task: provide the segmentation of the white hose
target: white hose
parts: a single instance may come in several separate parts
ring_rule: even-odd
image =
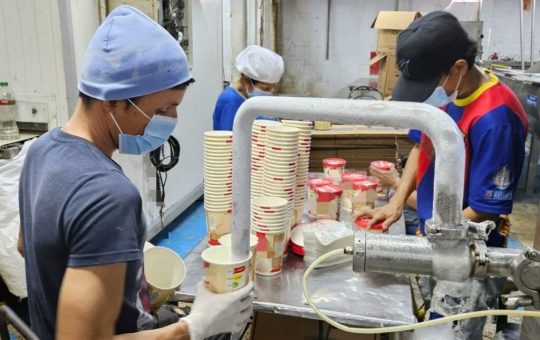
[[[414,324],[398,326],[373,328],[364,328],[350,327],[342,324],[328,317],[319,309],[315,306],[309,294],[307,287],[307,279],[316,266],[326,259],[343,254],[343,249],[336,249],[321,256],[310,265],[303,276],[303,287],[304,295],[308,303],[315,311],[320,318],[335,327],[346,332],[360,334],[375,334],[410,331],[448,323],[459,320],[479,317],[492,316],[500,316],[502,315],[520,317],[540,317],[540,311],[527,311],[505,310],[488,310],[469,312],[445,317]]]

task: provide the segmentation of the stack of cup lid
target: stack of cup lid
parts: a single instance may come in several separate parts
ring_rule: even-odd
[[[204,202],[206,213],[206,217],[208,237],[208,244],[217,246],[219,237],[230,232],[231,222],[232,198],[232,132],[228,131],[208,131],[204,133]]]
[[[298,137],[299,131],[297,128],[282,126],[269,126],[267,130],[263,180],[263,195],[267,196],[285,198],[289,203],[289,221],[293,221],[293,209],[295,200],[296,178],[296,170],[298,159]]]
[[[258,198],[253,198],[251,206],[251,233],[257,236],[258,242],[256,247],[255,272],[260,275],[268,276],[277,274],[281,272],[283,263],[283,255],[288,242],[289,220],[288,216],[289,210],[289,203],[285,198],[263,196]]]
[[[312,121],[283,120],[282,122],[284,126],[294,127],[299,129],[298,152],[297,177],[296,184],[294,210],[295,220],[295,226],[301,223],[305,203],[307,199],[307,188],[306,184],[309,172],[309,163],[311,143]]]
[[[251,164],[251,198],[262,196],[262,187],[264,168],[264,164],[266,140],[266,134],[268,126],[281,126],[281,123],[275,121],[265,120],[256,120],[253,125],[252,130],[252,141]]]
[[[323,166],[326,177],[331,178],[335,185],[340,185],[341,183],[342,175],[345,169],[346,160],[339,158],[327,158],[323,160]]]

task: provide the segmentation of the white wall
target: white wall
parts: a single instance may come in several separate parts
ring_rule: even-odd
[[[349,85],[367,81],[369,74],[369,62],[370,52],[375,50],[376,42],[376,31],[370,28],[371,23],[380,10],[413,10],[428,12],[445,8],[451,2],[447,0],[382,0],[378,1],[356,0],[346,0],[332,1],[332,10],[330,32],[330,51],[329,60],[325,60],[327,0],[295,1],[281,1],[280,51],[284,57],[286,72],[282,82],[281,92],[292,94],[327,97],[347,97]],[[484,22],[483,57],[486,58],[494,52],[502,56],[520,59],[519,29],[519,0],[484,0],[481,11],[481,18]],[[530,27],[531,12],[524,12],[525,60],[529,61]],[[535,58],[540,60],[540,27],[537,27],[535,38]],[[540,26],[540,3],[539,1],[536,17],[537,26]]]
[[[314,0],[310,1],[281,1],[281,22],[280,51],[284,58],[286,72],[282,81],[281,92],[300,95],[330,97],[345,97],[348,92],[347,86],[368,75],[370,51],[374,50],[376,39],[375,32],[369,27],[379,10],[393,10],[397,9],[395,0],[368,1],[346,0],[332,1],[330,32],[329,59],[325,59],[326,45],[327,13],[327,0]]]
[[[59,2],[55,0],[27,0],[23,1],[9,0],[0,0],[0,79],[9,82],[17,98],[23,102],[43,103],[47,109],[48,113],[38,117],[32,116],[30,112],[19,112],[19,117],[25,117],[24,121],[47,122],[53,127],[61,124],[67,120],[68,114],[66,87],[64,69],[62,30],[60,16]],[[19,110],[30,107],[20,105]]]

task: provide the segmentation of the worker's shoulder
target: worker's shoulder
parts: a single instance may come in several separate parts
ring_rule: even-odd
[[[94,192],[97,196],[106,197],[118,197],[123,199],[121,200],[140,200],[139,192],[135,186],[122,172],[115,169],[103,169],[103,170],[86,173],[84,177],[81,180],[80,186],[83,191],[87,191]]]
[[[241,96],[239,92],[231,86],[228,86],[223,90],[218,98],[218,103],[230,102],[231,101],[242,103],[245,99]]]

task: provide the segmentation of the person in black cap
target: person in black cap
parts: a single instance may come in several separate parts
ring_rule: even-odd
[[[467,34],[453,15],[447,12],[435,11],[415,21],[399,35],[397,42],[397,63],[401,73],[392,95],[393,100],[401,101],[422,102],[435,106],[447,112],[454,120],[463,134],[466,148],[466,167],[463,209],[463,217],[477,222],[493,219],[499,226],[489,235],[488,246],[505,246],[510,224],[504,215],[511,213],[513,196],[523,164],[525,144],[528,128],[528,122],[522,106],[512,91],[493,74],[474,65],[477,53],[476,43],[470,40]],[[386,206],[368,212],[372,217],[371,224],[383,221],[385,229],[401,216],[406,199],[412,192],[417,191],[417,206],[419,221],[419,233],[425,235],[425,221],[432,217],[434,174],[434,150],[429,137],[419,131],[411,130],[408,136],[417,143],[411,152],[401,180],[395,194]],[[504,281],[485,280],[470,282],[468,289],[463,289],[463,284],[437,283],[434,289],[431,310],[431,319],[446,314],[455,314],[460,306],[470,309],[486,308],[499,294]],[[481,339],[485,320],[478,318],[463,322],[456,329],[456,338],[471,339]],[[451,296],[457,305],[444,304]]]

